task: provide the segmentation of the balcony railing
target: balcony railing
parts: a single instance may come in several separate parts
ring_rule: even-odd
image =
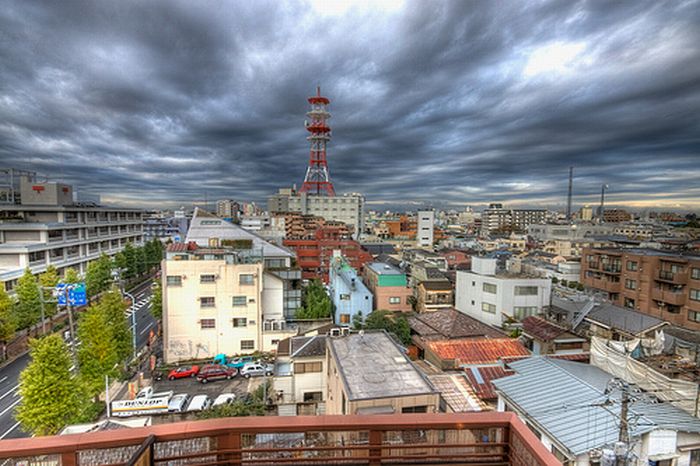
[[[661,281],[677,284],[686,284],[688,280],[688,272],[674,272],[666,270],[659,270],[658,275],[658,280]]]
[[[345,416],[313,416],[228,418],[157,425],[143,428],[125,429],[52,437],[0,440],[0,459],[12,459],[13,463],[72,466],[77,465],[157,464],[266,465],[432,465],[443,464],[512,466],[557,466],[562,465],[514,414],[489,412],[458,414],[420,414]]]

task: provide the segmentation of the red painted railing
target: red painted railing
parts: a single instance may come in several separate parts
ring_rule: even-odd
[[[178,465],[196,464],[217,465],[428,465],[445,464],[503,466],[557,466],[561,464],[513,413],[489,413],[455,414],[412,414],[365,416],[317,416],[232,418],[165,424],[142,428],[111,430],[92,433],[0,441],[0,460],[11,459],[10,464],[73,465],[147,465],[157,464]]]

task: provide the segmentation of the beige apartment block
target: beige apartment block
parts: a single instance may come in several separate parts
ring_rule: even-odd
[[[256,259],[253,250],[238,250],[223,248],[201,248],[191,244],[174,244],[169,247],[163,266],[163,303],[164,357],[167,363],[196,359],[209,359],[220,353],[231,355],[275,350],[279,341],[297,333],[284,322],[282,300],[283,288],[282,279],[263,271],[262,255]]]

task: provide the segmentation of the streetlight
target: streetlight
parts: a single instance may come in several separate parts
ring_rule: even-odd
[[[131,309],[132,348],[133,353],[131,358],[135,359],[136,357],[137,346],[136,337],[136,331],[137,329],[136,324],[135,299],[133,295],[125,290],[121,278],[121,272],[126,270],[122,268],[118,268],[111,271],[111,275],[114,281],[118,282],[119,287],[122,294],[128,297],[131,301],[130,309]]]

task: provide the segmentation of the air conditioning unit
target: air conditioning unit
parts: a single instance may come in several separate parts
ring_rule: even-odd
[[[336,337],[341,335],[341,329],[339,328],[332,328],[330,331],[330,336],[334,337],[334,336]]]
[[[341,329],[342,335],[344,335],[345,336],[350,334],[350,328],[348,327],[344,327]]]

